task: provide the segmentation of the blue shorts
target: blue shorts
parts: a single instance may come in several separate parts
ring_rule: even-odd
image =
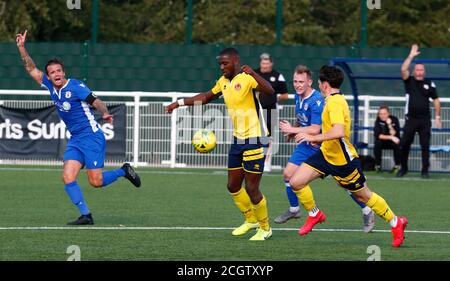
[[[319,150],[313,155],[304,162],[306,164],[321,174],[323,178],[330,175],[335,179],[340,186],[346,189],[351,192],[356,192],[362,189],[366,180],[365,176],[364,176],[359,158],[355,158],[347,164],[341,166],[337,166],[333,165],[326,161],[321,150]]]
[[[88,169],[95,169],[104,167],[104,160],[105,156],[106,140],[103,132],[100,130],[95,133],[81,136],[72,137],[68,142],[64,156],[64,161],[69,160],[75,160],[79,162]]]
[[[232,170],[243,169],[247,172],[261,174],[264,170],[264,164],[265,158],[264,149],[259,139],[251,138],[253,139],[239,140],[234,139],[230,147],[228,161],[228,170]]]
[[[319,150],[319,147],[315,148],[310,145],[308,145],[305,143],[300,143],[295,149],[288,161],[288,162],[296,165],[299,166],[311,156]]]

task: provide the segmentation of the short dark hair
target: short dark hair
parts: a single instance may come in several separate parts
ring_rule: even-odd
[[[378,110],[379,111],[383,109],[388,110],[386,111],[390,112],[389,106],[385,105],[381,105]]]
[[[319,80],[322,82],[328,82],[331,87],[334,88],[339,89],[342,84],[344,80],[344,75],[342,71],[338,68],[334,66],[331,66],[326,65],[322,66],[319,72]]]
[[[307,66],[301,65],[297,65],[295,69],[295,74],[301,74],[306,73],[308,78],[311,79],[312,75],[312,74],[310,70]]]
[[[220,56],[225,55],[234,56],[239,57],[239,51],[238,53],[237,49],[230,47],[223,49],[219,54]]]
[[[45,67],[45,71],[48,76],[48,72],[47,67],[51,65],[57,64],[61,65],[63,72],[64,70],[64,65],[63,61],[57,58],[52,58],[54,59],[49,60],[46,65]]]

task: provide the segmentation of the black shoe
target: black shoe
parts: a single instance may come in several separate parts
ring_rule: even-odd
[[[429,179],[430,177],[428,172],[422,172],[421,174],[421,178],[424,179]]]
[[[126,178],[136,187],[140,187],[141,185],[141,183],[139,175],[137,174],[129,163],[125,163],[121,168],[122,169],[125,171],[125,178]]]
[[[401,169],[396,175],[396,177],[403,177],[406,173],[407,175],[407,170],[405,170]]]
[[[94,223],[92,216],[92,214],[88,213],[90,214],[80,216],[77,220],[67,223],[67,225],[93,225]]]
[[[376,165],[375,167],[375,171],[378,173],[382,173],[382,170],[380,165]]]

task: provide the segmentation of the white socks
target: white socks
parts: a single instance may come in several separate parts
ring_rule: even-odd
[[[362,208],[362,213],[365,215],[367,215],[372,211],[370,207],[366,206],[367,207]]]
[[[393,216],[395,217],[393,219],[389,221],[389,223],[391,226],[391,227],[395,228],[397,226],[398,220],[397,216]]]
[[[314,207],[311,211],[308,212],[309,216],[314,217],[316,216],[319,211],[320,210],[316,207],[318,206]]]

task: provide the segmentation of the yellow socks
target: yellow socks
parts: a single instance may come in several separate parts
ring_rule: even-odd
[[[270,229],[269,222],[267,205],[265,197],[263,196],[262,200],[257,204],[253,206],[254,213],[256,217],[258,222],[259,222],[260,228],[266,231],[268,231]]]
[[[252,223],[256,223],[258,221],[253,209],[251,201],[245,189],[246,188],[241,188],[238,192],[234,193],[230,193],[237,207],[243,214],[245,218],[246,222]]]
[[[308,212],[313,210],[316,206],[316,203],[315,203],[312,191],[309,185],[306,185],[305,187],[300,190],[297,190],[293,189],[293,190],[297,196],[300,202],[303,206]]]
[[[384,199],[380,196],[373,192],[371,197],[366,204],[369,207],[379,216],[388,222],[390,222],[395,216],[393,212],[388,205]]]

